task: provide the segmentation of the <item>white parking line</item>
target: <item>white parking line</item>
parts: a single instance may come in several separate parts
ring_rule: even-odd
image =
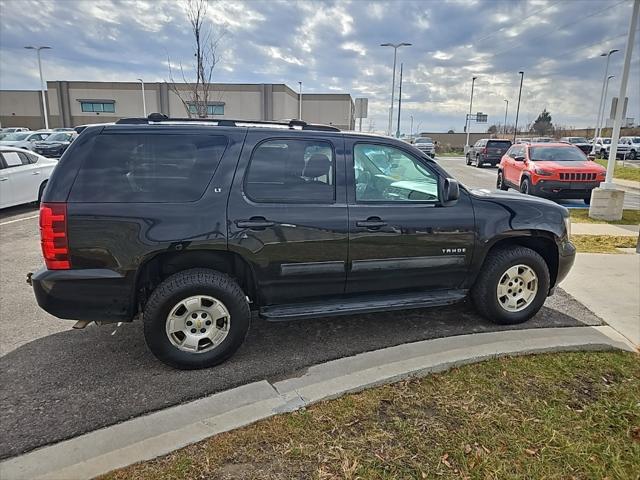
[[[7,221],[5,222],[1,222],[0,225],[1,226],[10,224],[26,220],[37,218],[39,217],[39,213],[38,215],[34,215],[26,217],[16,219]]]

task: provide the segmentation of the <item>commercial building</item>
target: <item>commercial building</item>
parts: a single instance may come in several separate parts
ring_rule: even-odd
[[[47,103],[50,128],[75,126],[84,124],[110,122],[125,117],[143,117],[142,86],[140,82],[107,82],[51,81],[47,83]],[[299,117],[300,95],[285,84],[211,84],[207,105],[209,118],[255,120],[279,120]],[[302,120],[314,123],[330,124],[342,129],[352,130],[355,124],[355,106],[350,94],[302,94]],[[3,127],[22,126],[34,129],[44,128],[42,99],[39,91],[0,90],[0,122]],[[187,101],[186,107],[180,97],[188,100],[187,85],[175,84],[182,94],[178,95],[169,85],[163,82],[144,84],[144,98],[147,113],[158,112],[173,117],[187,117],[187,108],[196,108]]]

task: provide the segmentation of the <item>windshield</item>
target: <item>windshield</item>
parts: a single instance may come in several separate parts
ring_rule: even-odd
[[[557,146],[555,147],[532,147],[529,152],[530,158],[534,161],[584,161],[588,159],[581,150],[575,147],[566,146],[566,147]]]
[[[8,141],[21,141],[26,139],[29,134],[27,133],[12,133],[3,139],[3,140]]]
[[[497,148],[508,148],[512,145],[511,141],[507,140],[489,140],[487,143],[487,147],[490,148],[490,147]]]
[[[56,133],[50,136],[45,140],[50,141],[56,141],[61,142],[70,141],[72,136],[72,134],[68,133]]]
[[[433,140],[429,137],[421,137],[417,139],[416,139],[415,143],[433,143]]]
[[[602,143],[607,145],[611,143],[611,139],[609,138],[604,138],[606,139],[602,139]]]

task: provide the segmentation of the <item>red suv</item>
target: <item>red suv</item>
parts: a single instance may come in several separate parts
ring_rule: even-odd
[[[531,144],[516,144],[511,147],[502,158],[498,169],[497,188],[503,190],[514,188],[525,194],[554,198],[584,199],[585,204],[589,204],[592,190],[605,180],[606,169],[600,165],[588,159],[586,155],[577,147],[564,143],[533,143]]]

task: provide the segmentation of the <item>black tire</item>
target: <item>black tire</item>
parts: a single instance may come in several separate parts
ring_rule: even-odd
[[[528,178],[524,178],[521,183],[520,192],[524,194],[529,195],[530,193],[530,182]]]
[[[628,155],[627,158],[630,160],[635,160],[637,157],[636,152],[633,150],[631,150]]]
[[[503,172],[500,170],[498,171],[496,188],[503,191],[507,191],[508,187],[504,182]]]
[[[47,184],[48,180],[46,180],[40,185],[39,189],[38,196],[36,203],[36,205],[40,205],[43,194]]]
[[[251,314],[245,294],[236,282],[227,275],[210,269],[191,269],[176,273],[165,280],[153,291],[144,309],[143,319],[145,340],[152,353],[163,363],[178,369],[196,369],[212,367],[231,357],[243,342],[249,330]],[[180,300],[195,295],[207,295],[215,298],[224,304],[230,315],[229,332],[222,342],[211,350],[199,353],[185,352],[172,344],[165,330],[166,320],[171,310]]]
[[[476,168],[482,168],[482,164],[483,165],[481,161],[480,162],[480,157],[478,156],[476,156]]]
[[[466,165],[469,166],[471,165],[470,155],[468,153],[466,156]]]
[[[525,322],[535,315],[543,305],[548,293],[550,285],[550,276],[548,267],[544,259],[536,252],[528,248],[519,246],[513,246],[498,249],[490,252],[485,261],[478,277],[471,291],[471,298],[478,312],[485,318],[494,323],[505,325],[517,324]],[[509,312],[500,305],[496,293],[499,281],[506,270],[518,264],[524,264],[533,269],[538,278],[538,289],[536,295],[528,306],[521,311]]]
[[[590,205],[590,203],[591,197],[585,197],[583,200],[586,205]]]

